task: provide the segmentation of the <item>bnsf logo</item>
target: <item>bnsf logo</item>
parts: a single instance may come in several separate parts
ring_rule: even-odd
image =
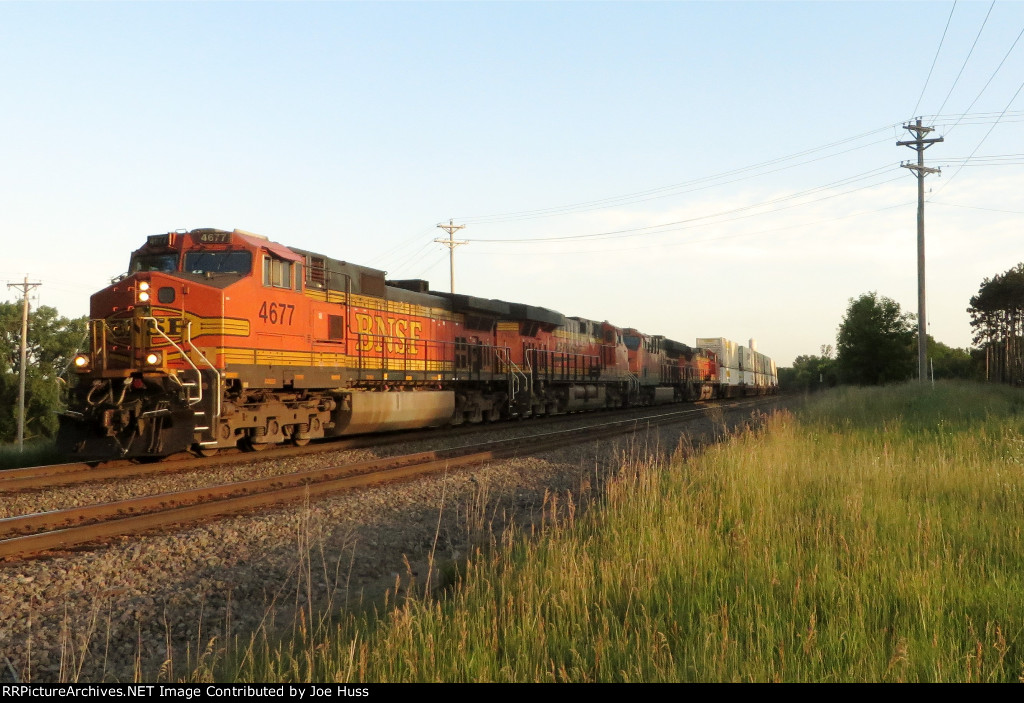
[[[419,349],[415,343],[420,337],[423,323],[399,318],[386,318],[380,315],[371,315],[363,313],[355,313],[357,332],[361,335],[358,345],[358,351],[382,351],[385,345],[388,352],[392,353],[416,355]]]

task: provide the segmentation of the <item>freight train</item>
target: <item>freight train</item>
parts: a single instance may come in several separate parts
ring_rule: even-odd
[[[78,380],[69,393],[68,409],[60,415],[58,445],[66,456],[86,460],[159,457],[190,450],[205,455],[236,446],[253,451],[287,441],[301,446],[316,438],[556,414],[595,409],[773,392],[777,386],[776,366],[768,357],[721,338],[698,339],[695,347],[658,336],[525,304],[433,291],[421,280],[387,280],[383,271],[272,242],[265,237],[240,230],[198,229],[153,235],[131,255],[128,272],[91,297],[88,350],[73,359]]]

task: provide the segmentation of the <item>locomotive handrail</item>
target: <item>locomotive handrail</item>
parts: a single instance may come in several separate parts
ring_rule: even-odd
[[[214,394],[215,402],[215,408],[211,420],[211,428],[213,419],[220,417],[221,411],[222,394],[221,389],[221,378],[220,371],[209,360],[203,353],[200,348],[193,343],[191,335],[191,320],[186,325],[187,342],[211,370],[212,370],[217,381],[217,387]],[[199,378],[200,401],[202,396],[202,381],[201,372],[196,368]]]
[[[521,377],[524,385],[529,388],[530,376],[521,370],[511,359],[509,347],[499,347],[495,346],[496,357],[500,363],[508,365],[511,369],[509,373],[511,390],[510,399],[513,402],[520,389],[519,377]],[[504,352],[504,358],[502,358],[500,352]]]
[[[198,396],[194,398],[188,393],[189,405],[193,406],[202,402],[203,396],[201,371],[179,344],[172,339],[160,328],[158,320],[154,317],[142,317],[141,319],[151,324],[156,333],[178,351],[182,358],[190,365],[197,375],[197,384]],[[191,321],[186,326],[187,343],[214,372],[217,378],[218,384],[217,393],[215,394],[217,407],[213,417],[220,417],[220,373],[200,350],[192,343],[190,331],[191,327]]]
[[[167,343],[171,345],[192,368],[197,374],[197,387],[199,391],[199,396],[193,403],[191,393],[186,393],[190,406],[201,402],[202,398],[202,392],[201,373],[199,369],[181,347],[164,332],[159,326],[158,320],[154,317],[141,317],[140,319],[148,323],[151,323],[153,328]]]
[[[447,354],[444,350],[457,348],[459,343],[441,339],[415,338],[374,333],[361,332],[356,334],[355,353],[361,380],[379,380],[374,378],[364,379],[361,372],[366,369],[379,370],[385,374],[390,371],[407,373],[419,372],[425,375],[429,373],[450,373],[455,381],[473,376],[473,370],[461,367],[454,361],[454,354]],[[492,364],[487,364],[486,369],[482,368],[476,371],[478,376],[485,371],[492,374],[498,373]],[[481,349],[492,350],[497,348],[490,345],[480,345]],[[383,383],[388,380],[383,378],[379,381]],[[430,364],[436,365],[432,370]]]
[[[678,360],[671,359],[669,360],[663,360],[660,367],[661,381],[663,383],[676,384],[688,382],[691,376],[691,369],[689,366],[681,368],[678,363]]]
[[[110,367],[110,358],[108,344],[108,331],[113,338],[115,343],[121,343],[108,323],[108,319],[100,318],[93,318],[89,319],[90,341],[92,353],[91,364],[102,372],[107,371]],[[130,341],[127,346],[132,346]]]
[[[107,371],[107,360],[108,360],[106,335],[107,329],[107,321],[102,318],[95,318],[90,320],[90,329],[92,348],[94,350],[94,356],[92,360],[93,365],[100,368],[101,372]],[[99,339],[97,339],[97,326],[99,329]]]
[[[596,355],[583,354],[576,352],[532,348],[528,348],[523,356],[528,360],[531,354],[537,363],[534,372],[541,373],[541,361],[547,362],[543,365],[544,372],[550,377],[553,373],[560,373],[563,380],[567,379],[576,380],[592,380],[594,369],[600,370],[600,357]],[[581,364],[580,361],[589,361],[589,364]],[[581,371],[581,367],[585,367],[587,371]],[[559,365],[553,362],[561,362]]]
[[[626,372],[627,383],[633,390],[637,394],[639,394],[640,388],[640,380],[637,374],[630,371]]]
[[[450,374],[452,380],[482,379],[485,375],[513,375],[513,392],[521,391],[522,381],[528,386],[530,375],[510,360],[510,349],[506,346],[423,338],[410,338],[394,335],[362,332],[356,334],[354,353],[361,381],[372,381],[387,384],[388,378],[363,378],[362,371],[369,369],[384,372],[421,373],[425,375],[433,373]],[[470,354],[469,361],[461,362],[457,353],[462,348]],[[480,352],[478,357],[473,357],[472,352]],[[479,364],[471,363],[474,359]]]

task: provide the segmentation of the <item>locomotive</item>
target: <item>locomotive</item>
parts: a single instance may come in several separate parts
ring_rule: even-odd
[[[555,414],[603,408],[773,392],[777,386],[776,366],[768,357],[721,338],[701,339],[695,347],[658,336],[519,303],[432,291],[424,280],[387,280],[383,271],[281,244],[243,230],[200,229],[153,235],[131,255],[128,272],[90,298],[89,349],[72,360],[78,377],[61,418],[57,445],[66,456],[86,460],[159,457],[190,450],[206,456],[232,446],[254,451],[279,443],[305,444],[317,438]]]

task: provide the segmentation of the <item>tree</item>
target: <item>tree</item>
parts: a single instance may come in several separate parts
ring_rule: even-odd
[[[837,364],[841,380],[847,383],[862,384],[879,384],[906,380],[912,377],[916,366],[914,315],[902,312],[898,303],[875,292],[870,292],[850,301],[844,318],[838,330],[837,345]]]
[[[69,380],[71,359],[85,344],[86,318],[70,319],[61,317],[55,308],[42,306],[30,312],[27,354],[25,411],[25,438],[53,436],[57,428],[56,412],[60,407],[61,386]],[[0,410],[0,442],[15,441],[17,433],[17,412],[20,377],[20,347],[22,320],[22,303],[5,302],[0,304]]]
[[[797,356],[791,368],[779,369],[779,385],[786,390],[811,391],[835,386],[838,382],[832,345],[820,345],[821,355],[803,355]]]
[[[984,371],[983,366],[979,375],[977,367],[969,349],[954,348],[935,340],[928,334],[928,353],[935,379],[949,379],[956,378],[967,379],[984,377]]]
[[[1000,382],[1019,384],[1024,382],[1024,311],[1024,262],[1001,274],[984,279],[977,295],[970,298],[970,306],[967,310],[971,316],[971,325],[975,329],[974,342],[980,346],[985,356],[986,378]]]

